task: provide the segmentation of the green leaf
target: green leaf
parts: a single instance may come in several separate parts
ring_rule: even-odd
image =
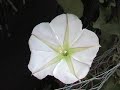
[[[118,17],[116,18],[117,17],[113,17],[111,21],[107,23],[106,21],[109,19],[112,13],[111,11],[111,7],[109,6],[105,8],[105,7],[100,6],[100,15],[96,22],[94,23],[93,24],[94,29],[95,28],[99,28],[100,29],[102,34],[101,34],[100,38],[101,38],[100,42],[102,43],[100,43],[102,47],[101,46],[100,52],[101,50],[101,53],[105,51],[110,48],[113,44],[113,41],[114,37],[113,36],[115,35],[120,36],[120,12],[118,12]]]
[[[93,25],[94,28],[98,28],[101,29],[102,32],[104,32],[108,33],[112,35],[120,35],[120,13],[118,10],[117,16],[119,17],[116,17],[114,16],[111,21],[107,23],[106,21],[108,20],[112,13],[111,11],[111,7],[109,6],[105,8],[105,7],[100,6],[100,15],[98,19]],[[119,9],[120,11],[120,8]]]
[[[101,29],[105,32],[106,32],[110,34],[116,35],[120,35],[120,24],[114,23],[110,23],[102,25],[101,24]]]
[[[109,7],[105,8],[101,6],[100,9],[100,13],[99,17],[95,23],[93,23],[93,27],[96,28],[97,28],[101,29],[101,25],[107,24],[106,23],[106,19],[110,16],[111,12],[111,7]]]
[[[81,0],[57,0],[57,1],[61,6],[64,10],[66,14],[67,13],[71,13],[77,15],[79,17],[81,17],[83,14],[83,8],[84,10],[83,6],[83,2],[82,4]]]

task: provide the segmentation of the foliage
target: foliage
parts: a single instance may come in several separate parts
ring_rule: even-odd
[[[82,89],[89,90],[100,90],[98,89],[105,90],[120,90],[120,11],[120,0],[99,0],[100,2],[100,14],[98,19],[94,22],[89,22],[92,23],[92,28],[101,30],[100,40],[101,46],[102,46],[98,55],[95,59],[92,68],[91,66],[91,70],[86,78],[74,84],[69,85],[65,85],[65,87],[56,90],[69,90],[73,89],[73,88],[78,90],[78,88],[82,90]],[[19,12],[20,9],[16,6],[19,6],[13,3],[16,1],[10,0],[0,0],[0,8],[2,8],[0,15],[1,19],[0,20],[0,37],[4,38],[4,31],[7,31],[7,35],[9,36],[7,22],[6,18],[9,13],[13,15],[14,14],[18,12]],[[57,0],[58,2],[62,7],[66,13],[72,13],[78,16],[78,17],[82,17],[83,15],[84,6],[81,0]],[[27,0],[21,0],[22,2],[21,7],[25,6]]]

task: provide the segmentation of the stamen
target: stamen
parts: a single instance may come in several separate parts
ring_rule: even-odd
[[[66,50],[59,50],[59,53],[63,55],[63,56],[67,56],[68,55],[68,51]]]

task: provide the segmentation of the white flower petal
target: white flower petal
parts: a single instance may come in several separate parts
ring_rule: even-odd
[[[94,58],[95,58],[97,53],[99,49],[99,46],[94,46],[96,47],[92,47],[79,52],[77,52],[72,55],[72,57],[82,63],[88,64],[90,67],[92,63]]]
[[[58,55],[57,54],[53,52],[49,52],[39,51],[32,51],[30,61],[28,65],[29,70],[33,73],[34,73],[41,68],[49,62],[54,58]],[[48,74],[48,72],[44,72],[43,75],[46,75]],[[43,77],[42,75],[41,77]],[[49,72],[49,73],[50,73],[51,72]],[[36,74],[35,73],[35,75],[36,75]],[[44,77],[45,77],[46,76],[44,76]]]
[[[60,41],[60,44],[63,45],[64,38],[67,24],[66,14],[62,14],[58,16],[53,19],[50,23],[50,25],[56,35]]]
[[[53,50],[40,40],[34,36],[32,35],[29,40],[29,46],[31,51],[35,50],[36,51],[42,51],[51,52],[55,52]]]
[[[76,16],[72,14],[63,14],[61,15],[60,15],[56,17],[51,21],[50,25],[51,27],[58,37],[58,38],[60,41],[61,45],[63,45],[65,34],[67,27],[68,24],[69,34],[69,42],[72,43],[73,42],[81,35],[82,31],[82,24],[81,20],[78,20],[80,19]],[[68,23],[67,21],[68,18]]]
[[[56,62],[55,64],[53,64],[50,66],[34,74],[33,75],[39,79],[43,79],[44,78],[48,75],[54,76],[53,75],[53,71],[57,64]]]
[[[61,62],[59,62],[57,66],[55,68],[53,72],[54,77],[58,79],[62,82],[66,84],[70,84],[75,82],[79,80],[73,75],[68,67],[68,66],[65,60],[63,59],[62,58]]]
[[[88,73],[90,68],[87,64],[81,63],[80,62],[75,60],[72,58],[72,60],[74,68],[77,78],[81,79],[85,77]]]
[[[71,46],[74,47],[86,47],[97,46],[101,46],[99,44],[99,40],[96,34],[93,32],[89,30],[85,29],[83,29],[83,33],[82,34],[78,39],[79,40],[75,40],[77,41]]]
[[[32,35],[33,35],[47,45],[51,47],[55,47],[56,45],[56,47],[60,46],[55,36],[55,35],[50,26],[49,23],[40,23],[39,25],[35,26],[35,28],[33,30]]]
[[[68,18],[68,22],[69,34],[69,41],[71,46],[82,33],[83,32],[82,27],[82,23],[80,19],[76,16],[72,14],[67,14]]]

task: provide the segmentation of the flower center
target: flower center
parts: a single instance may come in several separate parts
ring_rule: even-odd
[[[64,55],[62,56],[67,56],[68,55],[68,51],[66,50],[60,50],[60,54]]]

